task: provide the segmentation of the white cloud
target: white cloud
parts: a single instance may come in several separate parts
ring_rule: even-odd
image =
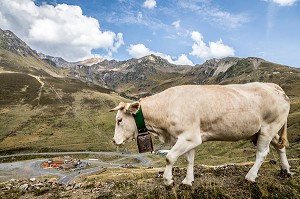
[[[188,59],[188,57],[184,54],[180,55],[178,59],[177,60],[173,60],[170,55],[162,54],[164,53],[156,52],[152,51],[143,44],[138,44],[134,45],[130,45],[128,49],[127,50],[129,54],[130,55],[134,58],[140,58],[149,55],[153,54],[157,56],[159,56],[165,59],[170,63],[178,65],[194,65],[192,61]]]
[[[178,59],[175,61],[174,60],[174,64],[181,65],[194,65],[192,61],[188,59],[188,58],[185,54],[181,54],[183,55],[180,55]]]
[[[208,47],[205,43],[204,44],[203,37],[200,32],[195,31],[191,33],[191,37],[194,41],[194,43],[192,47],[192,51],[190,54],[202,59],[215,58],[217,58],[229,56],[233,56],[234,54],[234,49],[231,47],[223,44],[222,40],[220,39],[219,41],[213,42],[209,42],[209,43]]]
[[[291,6],[295,4],[297,0],[272,0],[273,2],[279,4],[281,6]]]
[[[132,57],[136,58],[140,58],[147,55],[153,54],[153,52],[151,52],[149,48],[145,47],[145,45],[143,44],[139,44],[133,45],[131,44],[129,48],[127,50]]]
[[[156,7],[156,0],[147,0],[143,3],[143,7],[150,9],[152,9]]]
[[[2,0],[0,8],[0,27],[3,29],[7,29],[11,30],[34,49],[41,52],[54,56],[60,56],[70,61],[75,61],[93,56],[91,51],[94,49],[104,49],[107,53],[108,56],[117,51],[120,46],[124,44],[122,33],[115,33],[111,31],[101,31],[99,23],[97,19],[83,15],[81,8],[77,6],[62,4],[58,4],[55,6],[44,4],[37,6],[33,0]]]
[[[182,21],[178,20],[176,22],[175,20],[172,24],[172,26],[173,26],[177,29],[181,28],[180,27],[180,22]]]

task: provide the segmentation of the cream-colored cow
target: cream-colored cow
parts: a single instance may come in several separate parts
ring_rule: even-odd
[[[276,149],[280,157],[281,163],[281,168],[290,173],[289,169],[290,167],[286,155],[285,147],[287,144],[287,119],[290,107],[289,99],[282,89],[279,85],[268,83],[256,83],[225,85],[188,85],[173,87],[155,95],[149,97],[143,98],[138,102],[128,103],[121,102],[118,106],[110,111],[117,111],[114,139],[115,144],[119,145],[128,140],[136,138],[138,133],[133,115],[141,106],[143,112],[145,124],[149,132],[159,137],[161,141],[172,145],[172,148],[166,157],[166,166],[163,177],[165,185],[169,185],[173,184],[172,175],[172,167],[179,156],[185,155],[188,163],[186,176],[182,183],[190,186],[194,180],[194,176],[193,172],[195,148],[203,142],[210,141],[235,141],[243,139],[251,139],[256,144],[257,150],[255,163],[247,174],[245,178],[250,181],[255,181],[259,169],[269,151],[270,142]]]

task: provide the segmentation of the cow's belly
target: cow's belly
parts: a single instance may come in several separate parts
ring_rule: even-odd
[[[258,132],[261,127],[260,117],[256,114],[252,112],[242,112],[238,113],[227,113],[218,117],[209,119],[202,119],[200,126],[200,130],[201,136],[203,141],[235,141],[248,138]]]

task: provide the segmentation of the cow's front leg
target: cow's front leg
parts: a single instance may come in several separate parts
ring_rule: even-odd
[[[187,167],[187,173],[185,178],[182,182],[182,184],[192,186],[192,182],[194,181],[194,159],[195,149],[190,150],[189,152],[185,153],[185,156],[188,164]]]
[[[172,169],[174,164],[178,158],[180,156],[192,150],[197,146],[201,144],[201,136],[191,139],[190,140],[190,136],[182,136],[180,137],[179,137],[176,143],[172,148],[166,157],[166,166],[165,171],[163,176],[165,185],[169,186],[173,184],[172,173]],[[182,183],[191,185],[191,180],[193,181],[194,176],[193,175],[193,166],[189,165],[188,170],[187,176],[184,181],[185,182]],[[191,152],[191,154],[194,155],[194,152]]]

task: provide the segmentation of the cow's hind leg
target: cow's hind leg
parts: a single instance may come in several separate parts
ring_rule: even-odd
[[[274,147],[276,150],[278,154],[280,159],[281,167],[282,170],[286,170],[288,174],[293,174],[290,171],[290,166],[288,162],[287,156],[286,155],[286,151],[285,147],[282,148],[278,146],[279,140],[279,136],[277,133],[276,136],[272,139],[271,143]]]
[[[186,153],[185,154],[186,159],[188,164],[187,167],[187,173],[185,178],[182,182],[182,184],[192,186],[192,182],[194,181],[194,161],[195,149],[193,149],[191,150]]]
[[[172,169],[174,164],[178,158],[180,156],[188,152],[196,147],[201,144],[202,141],[200,136],[198,137],[194,137],[192,135],[190,140],[189,137],[191,136],[187,135],[185,136],[179,137],[176,143],[172,148],[166,157],[166,166],[163,177],[164,178],[164,182],[166,186],[169,186],[173,184],[172,173]],[[194,168],[189,168],[192,169]]]
[[[274,130],[271,128],[262,128],[260,133],[259,133],[257,142],[256,159],[254,164],[250,170],[247,174],[245,178],[247,180],[253,182],[255,182],[255,180],[257,176],[258,171],[262,164],[269,151],[269,146],[271,141],[273,137],[271,133]]]

